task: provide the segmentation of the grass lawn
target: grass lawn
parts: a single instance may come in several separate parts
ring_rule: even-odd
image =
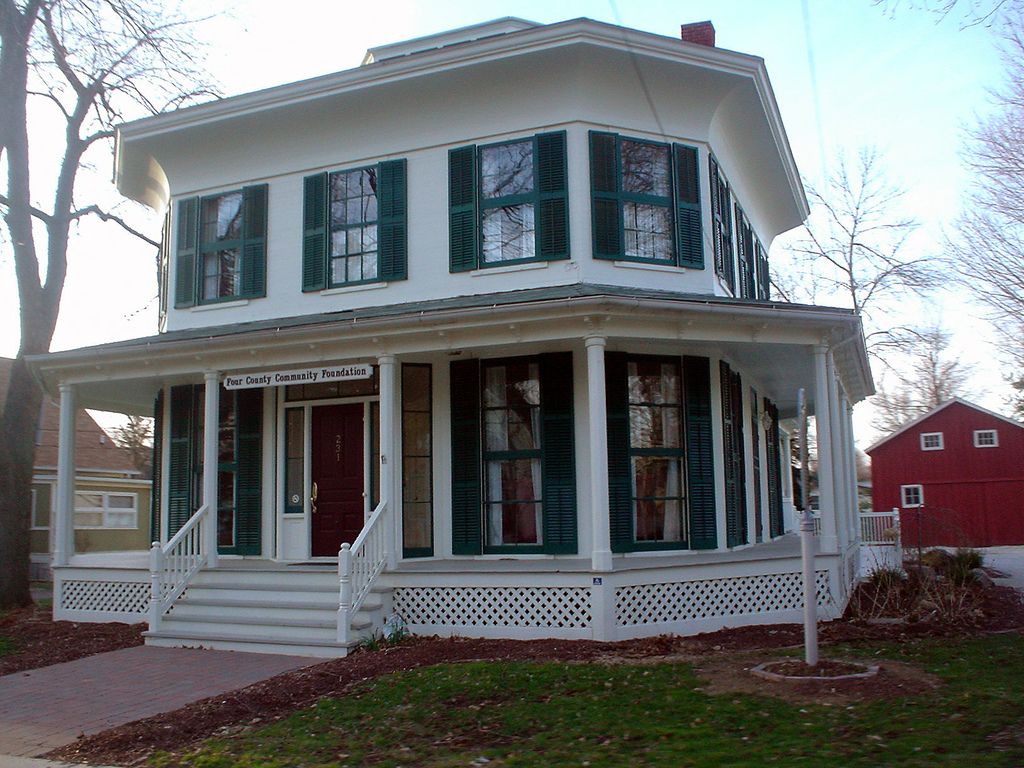
[[[348,698],[327,701],[281,721],[208,742],[197,751],[181,756],[156,755],[150,764],[202,768],[389,766],[426,768],[520,766],[666,766],[749,767],[770,765],[827,767],[872,766],[985,768],[1024,765],[1024,637],[1008,634],[969,639],[928,640],[899,645],[829,649],[828,657],[888,659],[913,664],[942,679],[940,687],[912,697],[839,706],[795,705],[767,696],[743,694],[707,695],[689,664],[591,664],[469,663],[439,666],[379,678],[354,686]]]

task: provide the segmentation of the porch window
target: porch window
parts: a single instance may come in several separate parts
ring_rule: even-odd
[[[225,554],[251,555],[260,553],[262,402],[261,388],[231,391],[221,390],[218,423],[217,539],[219,551]],[[168,469],[168,537],[172,536],[203,504],[204,388],[200,385],[172,387],[170,401],[170,445]]]
[[[504,264],[568,258],[568,224],[566,164],[566,136],[563,131],[479,147],[469,146],[451,150],[449,154],[450,270],[456,272]]]
[[[612,133],[590,132],[594,258],[605,259],[642,261],[703,269],[703,249],[701,238],[700,190],[696,148],[677,144],[672,145],[622,137]]]
[[[408,557],[420,557],[433,555],[432,481],[433,477],[432,447],[432,367],[426,364],[403,364],[401,384],[402,412],[402,488],[403,556]]]
[[[576,510],[572,405],[572,359],[569,353],[488,361],[467,360],[451,364],[453,479],[453,550],[455,554],[518,552],[572,553],[576,551]]]
[[[767,482],[769,529],[769,535],[773,538],[780,536],[784,533],[783,508],[783,483],[784,473],[789,471],[788,458],[784,457],[781,447],[781,439],[778,408],[770,399],[763,398],[763,413],[767,415],[766,444]]]
[[[724,361],[720,361],[720,385],[721,391],[725,479],[726,523],[727,547],[734,547],[748,543],[748,537],[743,408],[743,389],[741,376]]]
[[[407,273],[407,202],[406,160],[392,160],[361,168],[312,175],[304,179],[302,287],[307,292],[358,284],[406,279]]]
[[[709,364],[707,358],[630,356],[620,353],[606,354],[610,507],[613,550],[618,551],[715,547],[714,473],[711,443]]]
[[[258,185],[204,198],[194,197],[178,202],[175,307],[180,308],[229,300],[265,297],[267,197],[268,185]]]

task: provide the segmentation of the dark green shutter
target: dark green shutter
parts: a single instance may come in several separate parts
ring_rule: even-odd
[[[756,391],[751,387],[750,396],[751,462],[753,473],[753,484],[751,490],[753,501],[755,528],[754,532],[755,542],[760,543],[763,539],[763,513],[764,505],[761,486],[760,435],[761,431],[758,407],[758,397]]]
[[[160,541],[160,510],[162,469],[163,455],[162,451],[164,414],[164,390],[159,390],[154,405],[153,447],[152,460],[150,507],[150,542]]]
[[[175,308],[184,308],[194,306],[196,302],[197,286],[197,267],[199,231],[199,197],[193,197],[178,202],[178,212],[176,250],[175,287]]]
[[[572,353],[567,352],[542,355],[539,360],[543,454],[542,465],[542,489],[544,524],[543,539],[545,552],[553,554],[575,554],[577,550],[577,517],[574,430],[573,425],[573,368]]]
[[[778,409],[769,399],[764,398],[764,411],[770,415],[771,424],[766,437],[766,451],[768,491],[769,525],[770,536],[774,538],[783,534],[782,472],[788,471],[789,466],[788,457],[783,461],[780,442],[779,419]]]
[[[469,271],[478,267],[479,240],[477,207],[476,146],[468,146],[449,151],[449,228],[450,272]]]
[[[236,541],[231,553],[242,555],[260,555],[261,548],[262,507],[261,503],[262,469],[262,427],[263,389],[236,390],[236,459],[237,463],[235,496],[236,512]],[[222,396],[230,397],[233,393],[221,391]]]
[[[244,235],[241,276],[241,298],[258,298],[266,295],[266,261],[267,237],[268,186],[264,184],[243,188],[244,212],[243,217]]]
[[[702,217],[701,212],[698,153],[697,148],[676,144],[673,148],[675,171],[676,193],[676,239],[678,266],[700,269],[704,269],[704,258],[702,234]]]
[[[757,268],[758,278],[757,298],[765,301],[770,300],[770,274],[768,257],[763,246],[760,241],[755,239],[756,247]]]
[[[168,477],[168,538],[172,537],[188,520],[195,510],[193,507],[194,501],[191,497],[191,469],[193,461],[191,454],[191,429],[195,404],[195,387],[188,385],[171,387],[170,406],[170,439]]]
[[[732,370],[728,364],[721,360],[720,364],[725,483],[726,521],[727,547],[734,547],[747,543],[746,507],[743,438],[742,399],[742,384],[740,374]]]
[[[683,360],[685,403],[687,459],[687,471],[689,495],[690,545],[692,549],[713,549],[717,547],[717,533],[712,411],[711,402],[710,360],[703,357],[685,356]]]
[[[538,239],[538,255],[544,260],[569,259],[567,176],[566,157],[566,135],[564,131],[537,135],[537,151],[536,164],[538,177],[537,182],[539,196]]]
[[[326,276],[328,245],[328,211],[327,196],[328,174],[325,172],[306,177],[304,181],[302,266],[302,291],[307,292],[326,289]]]
[[[407,279],[407,182],[406,161],[402,159],[379,163],[378,206],[378,238],[380,279],[387,281]]]
[[[452,422],[452,541],[453,555],[479,555],[482,551],[482,504],[480,443],[481,439],[480,412],[480,373],[478,360],[463,360],[450,363],[451,418]]]
[[[606,395],[610,530],[611,550],[617,552],[632,550],[634,541],[633,526],[631,465],[629,453],[630,438],[629,431],[629,421],[627,357],[624,353],[610,352],[605,354],[605,379]]]
[[[617,151],[617,135],[591,131],[590,136],[590,154],[593,228],[593,258],[615,260],[623,257],[622,215],[619,194],[619,187]]]

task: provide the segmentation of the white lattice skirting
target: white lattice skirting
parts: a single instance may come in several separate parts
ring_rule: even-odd
[[[614,606],[609,606],[607,631],[597,629],[601,619],[594,614],[599,596],[588,587],[510,587],[476,586],[463,587],[423,586],[395,587],[394,609],[416,632],[453,631],[469,635],[497,637],[559,636],[563,637],[608,636],[637,636],[637,628],[658,625],[657,631],[686,631],[680,622],[692,622],[692,631],[704,631],[713,623],[723,627],[726,621],[740,617],[778,621],[780,616],[803,610],[802,573],[795,572],[662,583],[618,586],[608,596],[614,595]],[[817,605],[822,608],[834,605],[827,569],[816,573]]]
[[[77,579],[68,579],[60,581],[60,587],[57,593],[57,609],[54,614],[60,618],[78,618],[84,620],[117,621],[142,621],[148,609],[151,590],[149,582],[111,581],[100,581]]]
[[[480,627],[555,628],[572,629],[590,627],[592,618],[589,589],[580,587],[405,587],[394,590],[395,610],[409,625],[426,625]]]
[[[618,626],[633,626],[766,613],[801,610],[803,606],[802,573],[773,574],[620,587],[616,591],[616,622]],[[828,571],[818,571],[815,576],[818,607],[826,606],[832,601],[828,586]]]

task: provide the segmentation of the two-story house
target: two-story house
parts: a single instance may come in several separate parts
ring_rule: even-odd
[[[582,19],[547,25],[510,18],[369,50],[362,67],[128,123],[117,133],[116,180],[123,194],[169,213],[160,279],[163,308],[158,335],[35,358],[35,369],[68,408],[93,406],[157,414],[159,529],[149,571],[141,561],[102,571],[80,567],[69,541],[59,548],[57,616],[83,618],[150,612],[150,642],[338,655],[358,636],[395,614],[415,632],[510,637],[621,638],[798,619],[801,607],[799,543],[793,533],[787,437],[779,422],[795,416],[800,389],[817,415],[822,525],[817,579],[823,616],[842,610],[856,567],[856,490],[850,417],[852,405],[873,392],[859,317],[847,310],[771,302],[767,253],[775,235],[800,225],[809,211],[762,59],[716,48],[711,24],[687,25],[681,40]]]
[[[959,398],[953,398],[900,428],[867,449],[872,462],[872,491],[875,510],[900,509],[903,544],[910,547],[942,545],[971,547],[1024,544],[1024,425]]]

